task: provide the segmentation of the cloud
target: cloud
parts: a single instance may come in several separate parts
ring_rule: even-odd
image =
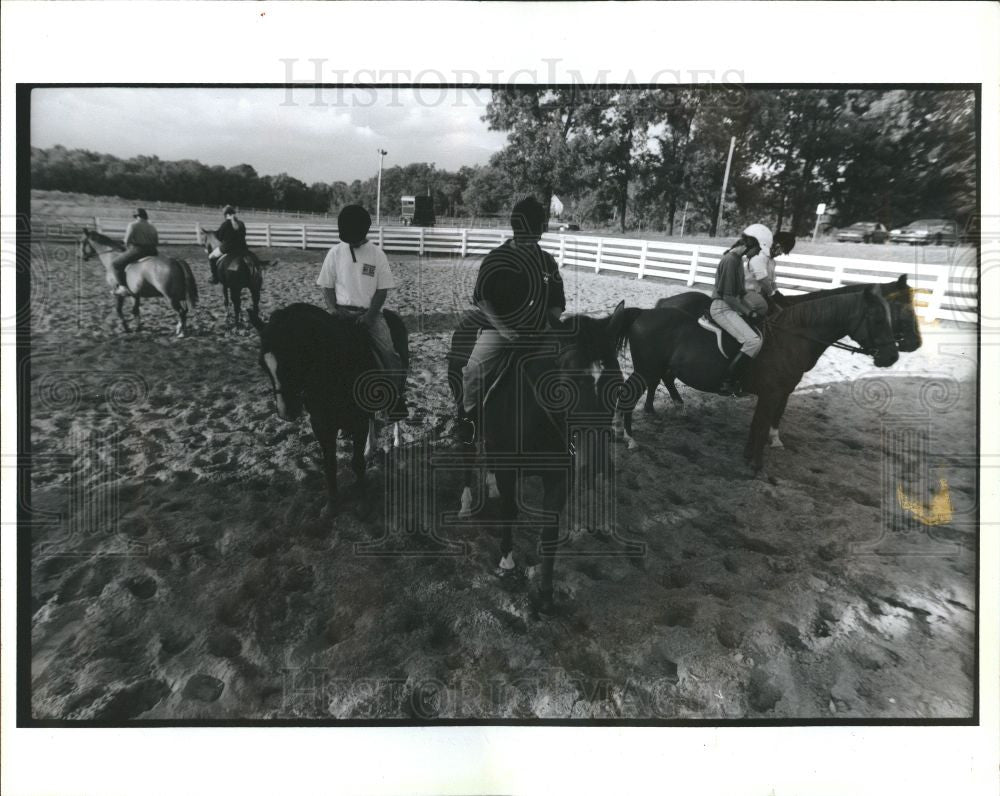
[[[376,167],[376,148],[389,149],[389,163],[400,165],[427,160],[447,169],[484,163],[505,142],[505,135],[488,129],[481,120],[489,93],[464,89],[343,89],[326,89],[318,96],[314,89],[136,88],[69,88],[65,89],[36,89],[32,95],[32,144],[43,147],[59,144],[130,157],[143,154],[169,160],[188,159],[227,166],[250,163],[262,174],[288,173],[307,182],[357,179],[370,176]]]

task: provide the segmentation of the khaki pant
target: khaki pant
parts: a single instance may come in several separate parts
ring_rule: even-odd
[[[397,384],[400,398],[404,395],[406,378],[399,355],[394,346],[388,325],[383,314],[379,311],[376,321],[373,326],[367,327],[374,354],[381,368],[390,375]],[[362,309],[338,307],[338,313],[345,317],[355,320],[366,311]]]
[[[483,329],[478,337],[467,364],[463,369],[463,406],[467,414],[472,414],[478,409],[485,391],[485,380],[495,368],[507,350],[508,343],[503,336],[493,329]]]
[[[112,260],[112,265],[121,284],[125,284],[124,277],[125,268],[130,264],[139,260],[145,257],[158,255],[156,247],[146,246],[130,245],[124,252],[116,257]]]
[[[758,354],[762,346],[763,342],[758,333],[749,326],[739,313],[735,311],[724,301],[720,299],[715,299],[710,306],[710,315],[717,324],[741,343],[741,352],[752,358]]]

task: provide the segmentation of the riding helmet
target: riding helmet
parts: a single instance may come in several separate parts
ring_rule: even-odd
[[[148,220],[148,215],[146,210],[142,208],[139,208],[135,211],[134,216],[144,220]]]
[[[773,239],[772,234],[768,228],[761,224],[752,224],[743,230],[743,235],[756,239],[759,245],[761,250],[766,256],[770,256]]]
[[[371,227],[372,221],[370,214],[364,207],[355,204],[345,206],[338,215],[338,231],[340,240],[354,246],[364,243]]]
[[[223,211],[224,216],[236,215],[236,209],[231,205],[227,205]]]

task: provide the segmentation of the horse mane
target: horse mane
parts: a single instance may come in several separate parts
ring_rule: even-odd
[[[123,242],[111,238],[101,233],[95,231],[91,231],[88,236],[91,240],[113,247],[119,251],[125,251],[125,247]]]
[[[779,315],[780,325],[795,324],[820,324],[841,319],[845,310],[852,309],[854,305],[863,300],[863,291],[854,290],[830,295],[819,296],[812,300],[786,306]],[[773,315],[770,320],[775,320]]]

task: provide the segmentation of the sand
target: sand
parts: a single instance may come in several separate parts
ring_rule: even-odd
[[[968,717],[973,709],[976,548],[976,329],[941,323],[925,328],[925,346],[881,372],[867,358],[830,350],[791,398],[782,427],[784,449],[768,449],[764,475],[750,478],[740,458],[754,402],[706,395],[681,387],[688,407],[679,414],[661,388],[655,416],[636,415],[637,451],[617,447],[618,477],[606,497],[614,511],[614,535],[601,537],[572,526],[556,564],[556,616],[542,619],[532,609],[537,534],[519,529],[514,547],[526,577],[508,584],[493,579],[498,537],[485,518],[466,525],[418,519],[458,510],[459,474],[429,466],[451,449],[452,411],[443,369],[449,332],[471,293],[476,261],[394,260],[400,286],[390,300],[411,328],[413,418],[403,426],[405,449],[387,463],[376,457],[370,475],[381,494],[387,480],[426,485],[416,502],[383,506],[365,523],[348,510],[329,523],[318,519],[324,495],[319,448],[305,418],[289,424],[276,417],[266,377],[258,367],[256,331],[230,329],[200,250],[178,247],[198,273],[202,298],[186,339],[173,338],[175,318],[164,301],[143,302],[144,331],[122,334],[98,263],[77,264],[72,250],[51,246],[35,250],[31,317],[32,477],[31,649],[32,711],[36,718],[83,719],[617,719],[924,718]],[[606,314],[623,297],[630,306],[648,306],[684,286],[566,271],[569,311]],[[282,263],[265,271],[263,313],[301,299],[321,303],[314,283],[323,252],[262,251]],[[341,449],[343,485],[351,483],[348,442]]]

